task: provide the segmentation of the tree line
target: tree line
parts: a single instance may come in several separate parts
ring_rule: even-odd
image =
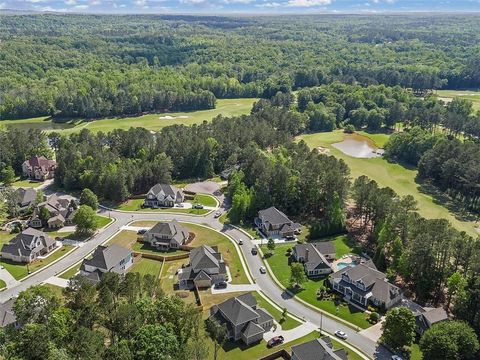
[[[72,279],[60,297],[45,286],[35,285],[20,293],[14,302],[13,308],[19,327],[11,325],[1,330],[0,353],[4,359],[53,359],[60,360],[75,359],[138,360],[157,359],[205,359],[209,353],[209,344],[206,337],[200,312],[177,297],[164,294],[158,286],[155,276],[136,273],[127,273],[124,278],[115,273],[106,273],[98,285],[94,285],[87,279],[79,275]]]
[[[327,84],[337,81],[349,84],[399,86],[405,88],[423,89],[480,87],[480,77],[476,47],[479,40],[479,25],[476,17],[439,16],[386,16],[381,19],[373,16],[330,16],[288,17],[258,17],[254,18],[175,16],[104,16],[43,14],[2,16],[0,23],[0,66],[3,72],[0,82],[0,119],[42,116],[92,118],[117,115],[136,114],[149,111],[195,110],[213,108],[216,98],[259,97],[269,98],[278,93]],[[379,122],[381,115],[371,114],[371,123]]]

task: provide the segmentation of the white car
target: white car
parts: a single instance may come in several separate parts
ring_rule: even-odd
[[[262,274],[266,274],[266,268],[263,266],[262,265],[259,269],[260,273]]]
[[[400,356],[396,355],[392,355],[391,358],[391,360],[403,360]]]
[[[336,332],[335,330],[335,335],[340,338],[344,340],[346,340],[348,336],[347,335],[345,332],[338,330]]]

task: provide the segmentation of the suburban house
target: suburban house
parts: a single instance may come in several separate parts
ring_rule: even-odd
[[[144,202],[144,206],[153,208],[164,207],[173,207],[177,204],[184,202],[184,195],[182,190],[174,186],[167,184],[156,184],[149,190],[147,194]]]
[[[104,274],[108,272],[114,272],[120,274],[124,274],[127,269],[133,264],[133,256],[132,251],[123,247],[114,244],[109,246],[98,246],[95,250],[91,258],[92,259],[84,259],[80,268],[80,274],[86,277],[90,280],[95,283],[99,282]]]
[[[230,340],[236,341],[241,340],[248,345],[261,341],[264,333],[270,330],[273,325],[273,318],[265,309],[257,308],[257,302],[255,298],[250,292],[246,294],[231,298],[217,305],[215,305],[210,309],[211,314],[210,318],[222,325],[225,324],[227,329],[227,333]]]
[[[327,275],[332,272],[331,261],[335,260],[335,249],[332,242],[320,242],[314,243],[298,244],[294,246],[292,253],[292,259],[304,265],[306,275],[311,277],[318,276]]]
[[[260,230],[268,237],[273,237],[292,238],[299,233],[300,229],[300,224],[294,223],[281,211],[274,207],[269,208],[258,212],[258,216],[255,220],[255,223]]]
[[[402,300],[402,293],[398,287],[388,282],[385,274],[377,270],[371,262],[347,266],[332,274],[330,280],[332,286],[334,290],[344,295],[344,299],[365,307],[370,303],[374,306],[381,307],[389,309],[398,303]]]
[[[203,245],[192,250],[189,255],[190,262],[188,266],[179,270],[178,273],[179,284],[181,288],[194,288],[195,286],[199,288],[208,288],[220,282],[223,282],[227,280],[227,276],[226,265],[221,254],[216,246],[211,247],[209,246]]]
[[[48,159],[43,156],[34,156],[22,163],[22,168],[23,176],[34,180],[43,181],[54,177],[54,172],[57,166],[56,161]]]
[[[230,176],[233,172],[237,171],[240,169],[240,165],[237,164],[237,165],[230,166],[224,169],[220,174],[221,179],[224,180],[228,180]]]
[[[36,190],[32,188],[19,188],[16,190],[17,198],[17,205],[20,211],[23,211],[27,209],[31,206],[35,204],[35,202],[37,194]]]
[[[66,226],[74,225],[73,219],[76,209],[72,206],[71,201],[67,198],[58,197],[55,193],[45,201],[37,205],[31,218],[29,223],[31,227],[38,228],[47,227],[51,229],[57,229]],[[43,207],[48,210],[49,216],[47,220],[39,218]]]
[[[13,310],[13,305],[16,299],[12,298],[1,304],[0,305],[0,327],[3,328],[7,326],[12,325],[16,327],[18,325],[17,323],[15,314]]]
[[[15,262],[28,263],[32,262],[40,256],[46,255],[56,248],[56,241],[43,232],[32,228],[28,228],[17,235],[6,244],[4,244],[1,253],[1,258],[11,260]]]
[[[347,360],[348,358],[347,352],[343,349],[333,350],[333,345],[330,337],[324,335],[324,337],[317,339],[312,340],[292,347],[292,351],[291,360]]]
[[[143,241],[150,244],[153,247],[160,251],[168,251],[171,249],[177,249],[188,241],[190,233],[188,229],[181,225],[175,220],[168,222],[160,222],[158,223],[148,231],[144,234]]]
[[[403,306],[408,308],[414,313],[416,322],[416,333],[420,336],[432,326],[437,323],[442,321],[446,321],[449,319],[446,311],[442,307],[436,308],[424,307],[408,299],[403,299],[399,305],[399,306]]]

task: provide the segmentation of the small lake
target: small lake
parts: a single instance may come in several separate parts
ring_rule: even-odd
[[[364,136],[357,134],[344,134],[344,141],[332,144],[333,147],[352,157],[359,158],[372,158],[381,157],[383,153],[382,149],[377,148],[372,140]]]

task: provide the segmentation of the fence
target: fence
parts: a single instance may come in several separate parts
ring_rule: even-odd
[[[133,251],[134,256],[140,256],[144,258],[161,261],[171,261],[190,258],[188,253],[166,256],[164,255],[147,253],[139,252]]]

